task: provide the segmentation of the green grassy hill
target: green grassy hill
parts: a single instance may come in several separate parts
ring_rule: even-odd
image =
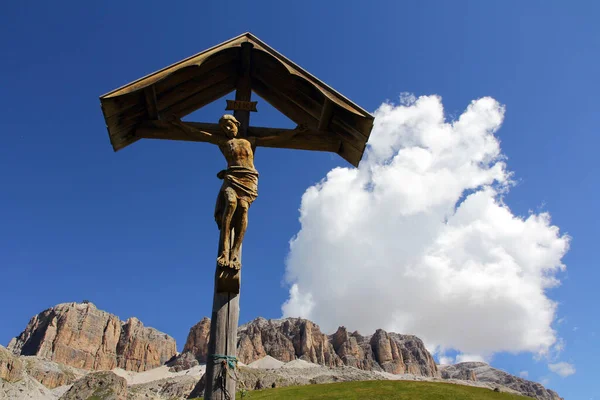
[[[350,400],[435,400],[443,399],[456,400],[523,400],[532,398],[512,394],[495,392],[488,389],[445,383],[406,381],[363,381],[359,382],[350,382],[288,387],[247,392],[243,399],[239,392],[235,399],[242,400],[271,400],[296,399],[335,400],[339,399]]]

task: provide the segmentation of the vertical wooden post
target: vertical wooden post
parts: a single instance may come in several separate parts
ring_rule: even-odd
[[[211,322],[210,337],[207,358],[204,400],[235,400],[236,382],[231,378],[235,371],[225,370],[224,376],[222,364],[225,360],[213,359],[211,355],[219,355],[236,356],[237,342],[237,331],[239,320],[239,303],[240,293],[217,292],[218,266],[215,275],[215,284]],[[236,87],[236,100],[251,101],[251,81],[250,76],[252,44],[247,42],[241,45],[241,61],[239,77]],[[246,137],[249,124],[250,112],[242,110],[235,110],[234,115],[241,125],[239,131],[240,137]],[[230,238],[232,243],[235,231]],[[217,254],[221,254],[221,247]],[[240,262],[241,260],[241,248],[240,250]]]
[[[241,44],[241,61],[239,77],[236,88],[236,93],[235,100],[249,102],[251,99],[251,57],[253,45],[249,41]],[[241,126],[240,135],[246,138],[250,120],[250,111],[244,110],[234,110],[234,117],[240,122]]]

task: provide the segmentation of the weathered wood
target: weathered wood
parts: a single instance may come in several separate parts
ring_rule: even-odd
[[[240,90],[250,84],[255,93],[296,123],[305,125],[314,130],[325,131],[341,140],[345,153],[338,153],[355,166],[362,155],[373,125],[372,115],[249,33],[245,33],[219,45],[167,67],[104,95],[100,99],[111,142],[115,151],[135,142],[134,130],[143,122],[157,116],[163,119],[174,117],[180,118],[226,95],[237,88],[240,97],[245,90]],[[154,88],[156,103],[156,113],[148,91],[150,85]],[[246,127],[244,116],[236,112],[236,116]],[[250,65],[250,80],[246,79],[248,70],[244,65]],[[244,53],[243,46],[249,49]],[[245,134],[242,127],[241,137]]]
[[[163,102],[163,108],[175,104],[170,98],[173,91],[177,92],[183,87],[189,86],[193,88],[199,84],[203,78],[209,78],[214,74],[225,69],[231,73],[237,73],[228,67],[232,65],[237,65],[236,61],[239,57],[240,48],[232,48],[224,50],[209,57],[199,64],[192,64],[184,68],[180,69],[151,85],[154,88],[157,98],[166,98]],[[147,86],[144,90],[140,90],[120,96],[104,98],[101,102],[105,118],[113,117],[118,114],[122,115],[129,114],[138,115],[139,110],[143,105],[141,99]]]
[[[240,290],[240,270],[234,270],[230,268],[217,267],[217,282],[215,290],[219,293],[226,293],[239,294]]]
[[[263,42],[255,38],[261,53],[272,56],[270,58],[279,62],[291,73],[302,77],[312,85],[319,88],[317,89],[324,94],[337,105],[354,114],[373,119],[370,113],[354,103],[331,87],[311,74],[289,59],[278,52],[271,48]]]
[[[227,365],[217,364],[211,359],[211,355],[220,354],[236,357],[237,331],[239,319],[239,298],[241,275],[241,270],[235,271],[229,268],[218,265],[215,278],[215,292],[214,296],[210,338],[214,345],[214,349],[209,345],[209,358],[206,371],[206,386],[204,399],[209,400],[226,398],[235,400],[236,382],[230,375]],[[241,43],[240,68],[236,85],[236,93],[235,100],[247,102],[251,101],[251,84],[250,73],[251,69],[252,43]],[[250,118],[250,110],[235,110],[234,116],[239,123],[238,131],[241,138],[247,137]],[[232,254],[235,250],[234,233],[240,241],[244,234],[233,231],[229,241],[232,245]],[[237,256],[237,265],[241,267],[241,243]],[[250,159],[250,165],[252,165],[253,155]],[[220,379],[224,379],[224,383],[219,383]],[[217,260],[219,265],[220,256]],[[234,264],[232,260],[230,267]],[[220,229],[225,229],[222,225]]]
[[[358,149],[364,147],[366,137],[351,126],[343,121],[339,116],[334,115],[331,101],[323,96],[325,103],[322,105],[302,91],[298,90],[294,91],[292,82],[296,79],[293,78],[285,80],[275,75],[257,75],[256,78],[267,86],[272,88],[272,91],[276,93],[307,113],[320,123],[324,116],[329,120],[327,126],[331,123],[337,123],[340,127],[339,131],[343,138],[346,138],[351,145]],[[322,128],[318,130],[326,130]],[[327,110],[328,106],[331,109]]]
[[[362,151],[358,150],[344,142],[342,144],[338,152],[341,156],[354,166],[357,167],[362,157],[364,150]]]
[[[225,293],[217,291],[217,276],[215,276],[215,286],[211,319],[211,323],[210,338],[208,346],[208,352],[209,356],[207,360],[206,371],[206,383],[204,397],[205,400],[218,400],[227,398],[219,381],[219,377],[223,372],[223,367],[228,368],[227,365],[222,365],[223,360],[213,358],[212,355],[221,355],[236,356],[237,336],[237,329],[239,318],[239,306],[240,294]],[[228,374],[234,375],[234,371],[229,370],[225,370],[226,375],[225,384],[225,388],[230,396],[229,399],[235,399],[236,383]]]
[[[178,103],[164,110],[163,115],[172,115],[178,118],[182,117],[226,95],[235,89],[235,77],[229,77],[224,80],[208,88],[204,91],[191,96],[185,100]]]
[[[157,106],[156,94],[154,85],[145,88],[144,91],[146,106],[147,113],[150,120],[156,120],[160,119],[160,118]]]
[[[323,132],[311,129],[297,134],[290,139],[283,142],[269,143],[262,143],[258,141],[257,145],[261,147],[281,148],[303,150],[338,152],[340,148],[341,140],[327,132]],[[137,138],[171,140],[197,142],[207,142],[206,137],[192,132],[175,127],[170,123],[166,121],[146,121],[136,128],[135,135]],[[248,131],[248,135],[256,138],[268,137],[292,131],[289,129],[283,129],[260,127],[249,127]],[[220,128],[218,124],[191,122],[183,122],[185,124],[204,131],[214,134],[220,134]]]
[[[317,128],[322,118],[321,106],[313,99],[298,91],[292,92],[288,85],[277,83],[281,78],[275,78],[271,74],[267,79],[266,75],[262,75],[256,74],[253,80],[254,89],[259,93],[264,90],[268,93],[265,99],[271,104],[277,104],[281,107],[283,105],[285,109],[279,111],[287,115],[288,109],[297,114],[301,109],[308,118],[305,123],[314,128]],[[354,129],[350,129],[346,130],[338,127],[337,130],[330,129],[337,133],[347,146],[351,146],[362,154],[365,143],[365,137],[359,132]],[[341,118],[336,118],[331,110],[330,123],[341,122]],[[274,100],[269,100],[269,97]]]
[[[131,109],[126,113],[115,114],[111,116],[106,118],[107,126],[112,126],[111,134],[114,136],[118,136],[128,131],[136,124],[141,120],[145,120],[147,116],[145,95],[143,98],[143,102],[137,105]]]
[[[112,128],[111,132],[112,136],[118,136],[128,131],[141,119],[145,119],[148,114],[149,90],[154,90],[153,96],[156,100],[156,112],[165,116],[170,114],[185,115],[187,110],[195,110],[193,104],[205,105],[234,90],[236,66],[232,65],[225,65],[218,69],[205,69],[205,67],[191,66],[182,71],[189,75],[195,76],[195,78],[188,77],[185,85],[179,85],[162,92],[155,89],[160,82],[145,88],[140,92],[144,99],[143,103],[138,102],[139,92],[115,98],[110,98],[103,102],[103,109],[107,125]],[[119,106],[121,112],[116,112]]]
[[[133,132],[129,133],[131,134],[117,138],[115,137],[111,137],[111,143],[113,147],[113,150],[116,152],[126,147],[140,139],[133,134]]]
[[[186,85],[193,80],[197,80],[198,74],[206,75],[211,74],[229,65],[236,65],[239,58],[240,48],[229,48],[208,57],[200,63],[183,68],[155,83],[154,85],[159,96],[163,95],[174,88]]]
[[[236,84],[236,92],[235,101],[251,102],[251,78],[250,80],[252,57],[252,44],[248,42],[241,44],[241,59],[238,77]],[[250,110],[234,110],[234,116],[241,124],[239,133],[241,137],[247,137],[250,117]]]
[[[349,133],[353,137],[360,141],[360,146],[357,147],[362,149],[366,145],[366,141],[364,141],[365,137],[356,129],[338,116],[334,115],[331,121],[330,126],[337,127],[337,130]]]
[[[321,115],[319,120],[318,129],[320,131],[326,131],[328,127],[332,117],[333,113],[333,103],[327,98],[325,98],[323,106]]]
[[[128,113],[133,107],[139,108],[143,107],[143,98],[144,94],[138,91],[133,93],[117,97],[112,98],[104,99],[101,103],[102,108],[105,119],[114,116],[114,115]]]
[[[230,48],[239,46],[245,39],[243,34],[218,45],[166,67],[162,69],[137,80],[103,95],[100,99],[115,97],[131,93],[149,85],[160,81],[164,78],[170,75],[176,71],[187,67],[191,65],[199,65],[205,60],[219,52]]]
[[[204,91],[195,93],[184,99],[168,107],[162,107],[162,99],[157,99],[157,112],[166,120],[170,115],[179,118],[195,111],[198,104],[202,106],[208,104],[229,93],[235,89],[235,77],[230,75],[222,75],[222,80],[217,82],[209,81],[210,86],[203,87]],[[146,101],[143,106],[135,107],[124,114],[116,114],[110,117],[106,118],[107,125],[113,126],[111,134],[116,137],[133,132],[135,126],[139,123],[140,119],[146,120],[147,114]]]
[[[320,103],[303,92],[294,90],[293,79],[291,76],[286,79],[277,76],[273,74],[254,74],[253,79],[262,82],[262,83],[280,96],[286,99],[297,107],[301,108],[304,112],[310,115],[313,119],[318,120],[321,114]]]
[[[328,135],[316,134],[309,132],[307,133],[301,133],[282,143],[262,143],[258,142],[259,147],[277,148],[286,149],[332,152],[336,154],[339,150],[342,143],[340,139]]]
[[[187,100],[192,96],[200,94],[207,89],[216,84],[225,81],[230,81],[234,82],[237,71],[235,64],[229,63],[217,69],[203,71],[203,67],[189,67],[196,70],[195,75],[183,83],[159,94],[158,99],[160,108],[165,109]],[[199,99],[197,96],[195,99]]]
[[[257,112],[257,101],[250,101],[230,100],[226,100],[227,104],[226,110],[243,110],[253,112]]]
[[[252,79],[252,90],[265,100],[272,106],[297,124],[301,124],[303,123],[312,128],[316,128],[318,124],[317,120],[312,115],[307,113],[302,109],[301,109],[288,99],[277,92],[259,80],[257,79]]]

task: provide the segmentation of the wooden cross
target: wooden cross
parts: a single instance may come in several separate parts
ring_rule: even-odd
[[[205,379],[205,399],[234,399],[236,387],[235,374],[229,367],[234,364],[236,354],[241,272],[241,246],[249,206],[256,197],[258,174],[254,168],[253,160],[256,146],[335,152],[356,167],[364,152],[373,124],[373,116],[280,54],[250,33],[245,33],[219,45],[151,74],[100,97],[102,108],[113,149],[117,151],[142,138],[209,142],[219,145],[227,161],[227,169],[218,174],[225,181],[219,193],[215,215],[220,234],[215,280],[209,349]],[[253,91],[299,125],[295,130],[254,127],[249,125],[251,111],[256,111],[256,103],[250,100]],[[235,89],[235,100],[228,100],[227,108],[234,111],[233,117],[223,117],[219,124],[209,123],[181,122],[182,117],[222,97]]]

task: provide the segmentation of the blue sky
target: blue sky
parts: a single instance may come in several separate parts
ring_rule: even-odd
[[[440,95],[447,118],[458,118],[472,101],[488,95],[507,107],[503,124],[496,134],[516,184],[503,199],[516,216],[549,211],[553,223],[572,238],[569,252],[561,259],[567,268],[556,275],[562,284],[546,293],[558,306],[553,325],[565,345],[557,361],[575,364],[576,373],[564,378],[548,370],[548,360],[535,360],[531,353],[495,353],[491,364],[515,374],[526,370],[530,379],[544,381],[567,399],[600,399],[594,373],[600,354],[596,288],[600,274],[596,268],[595,241],[600,232],[593,209],[598,195],[596,156],[600,118],[598,106],[600,47],[599,6],[598,2],[425,2],[295,2],[179,2],[166,8],[162,1],[135,2],[3,4],[0,16],[1,127],[4,139],[0,148],[0,262],[4,303],[1,313],[0,343],[4,345],[22,330],[31,316],[57,303],[87,299],[123,319],[133,316],[175,337],[181,350],[190,326],[211,313],[213,267],[218,235],[211,213],[220,182],[214,175],[224,166],[219,150],[206,144],[142,141],[116,154],[111,150],[98,99],[99,95],[244,32],[249,31],[369,111],[374,111],[386,100],[397,101],[404,91],[418,96]],[[244,271],[240,323],[258,317],[279,318],[290,289],[284,278],[290,240],[300,231],[299,211],[302,194],[335,167],[349,167],[336,155],[287,150],[259,149],[255,161],[260,174],[260,196],[250,209],[250,223],[244,246]],[[259,99],[259,112],[252,115],[252,125],[290,127],[291,123]],[[186,119],[210,122],[222,115],[225,104],[223,99]]]

